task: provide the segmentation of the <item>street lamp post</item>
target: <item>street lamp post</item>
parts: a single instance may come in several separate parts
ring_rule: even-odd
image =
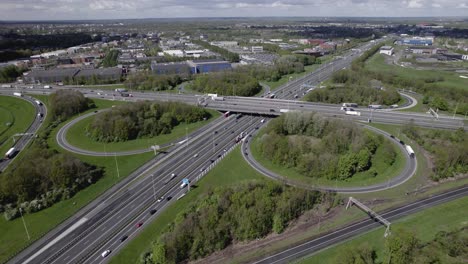
[[[22,212],[22,208],[20,206],[19,208],[20,213],[22,220],[23,224],[28,238],[28,240],[30,240],[30,236],[25,222]]]

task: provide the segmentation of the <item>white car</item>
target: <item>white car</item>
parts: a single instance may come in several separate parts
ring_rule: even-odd
[[[194,154],[193,158],[197,158],[198,157],[198,153]]]
[[[157,201],[158,203],[162,201],[164,198],[164,196],[161,196]]]
[[[261,121],[259,122],[264,123],[265,121],[265,119],[261,119]]]
[[[106,250],[100,255],[104,258],[110,254],[111,252],[111,250]]]

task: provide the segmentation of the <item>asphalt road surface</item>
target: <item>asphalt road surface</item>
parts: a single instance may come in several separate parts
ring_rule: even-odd
[[[417,159],[409,156],[403,144],[397,139],[386,132],[369,126],[364,127],[386,137],[397,146],[404,156],[405,160],[405,166],[401,173],[395,177],[391,178],[384,182],[367,186],[351,187],[338,187],[326,186],[312,185],[302,182],[286,178],[267,169],[253,158],[250,145],[252,141],[245,141],[242,145],[242,154],[245,160],[255,169],[259,172],[268,177],[286,184],[304,189],[333,191],[341,193],[361,193],[381,191],[395,187],[402,184],[411,178],[415,174],[417,166]]]
[[[27,147],[30,142],[36,134],[42,123],[42,120],[46,118],[47,110],[44,104],[38,105],[35,101],[36,99],[29,96],[24,95],[20,97],[13,95],[13,91],[9,90],[11,91],[6,92],[0,91],[0,95],[10,96],[27,101],[33,105],[35,109],[35,117],[33,121],[26,131],[20,132],[27,134],[17,138],[15,142],[10,146],[15,148],[18,152],[20,152]],[[16,154],[13,159],[9,159],[3,158],[0,162],[0,172],[4,171],[9,164],[16,158]],[[6,144],[10,144],[10,138]],[[43,116],[38,116],[41,112]],[[5,154],[1,153],[2,157]]]
[[[331,246],[338,244],[357,236],[382,226],[380,223],[376,222],[372,219],[366,219],[353,224],[352,224],[329,233],[320,235],[320,237],[313,239],[301,244],[293,246],[287,249],[252,263],[256,264],[271,264],[290,263],[295,260],[309,256]],[[464,197],[468,195],[468,186],[464,186],[454,190],[449,191],[413,202],[385,212],[379,213],[383,218],[391,222],[396,221],[404,217],[435,206],[444,203],[460,198]],[[384,233],[382,230],[382,236]]]

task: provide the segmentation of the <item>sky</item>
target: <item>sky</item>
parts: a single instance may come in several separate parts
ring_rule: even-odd
[[[38,20],[105,19],[148,18],[201,17],[251,17],[274,16],[313,16],[317,17],[330,16],[387,17],[456,16],[468,16],[468,0],[237,0],[233,1],[225,0],[0,0],[0,20]]]

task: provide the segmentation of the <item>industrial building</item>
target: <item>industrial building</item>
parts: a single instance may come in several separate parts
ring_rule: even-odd
[[[216,72],[231,69],[231,65],[229,62],[222,60],[200,60],[196,61],[187,61],[187,64],[190,66],[192,75],[193,74]]]
[[[152,61],[151,66],[152,71],[157,74],[173,74],[186,75],[190,74],[191,70],[187,63],[187,62],[158,63],[156,61]]]
[[[122,69],[118,68],[89,69],[71,68],[67,68],[65,69],[39,70],[34,70],[24,75],[24,81],[27,83],[55,83],[59,82],[70,81],[80,78],[89,79],[95,76],[99,80],[119,80],[122,74]]]
[[[389,56],[393,55],[394,49],[392,46],[382,46],[380,49],[379,53],[382,54],[389,55]]]
[[[415,37],[411,38],[404,38],[401,40],[397,42],[397,43],[401,45],[420,46],[429,46],[433,44],[434,40],[434,38],[432,37]]]

